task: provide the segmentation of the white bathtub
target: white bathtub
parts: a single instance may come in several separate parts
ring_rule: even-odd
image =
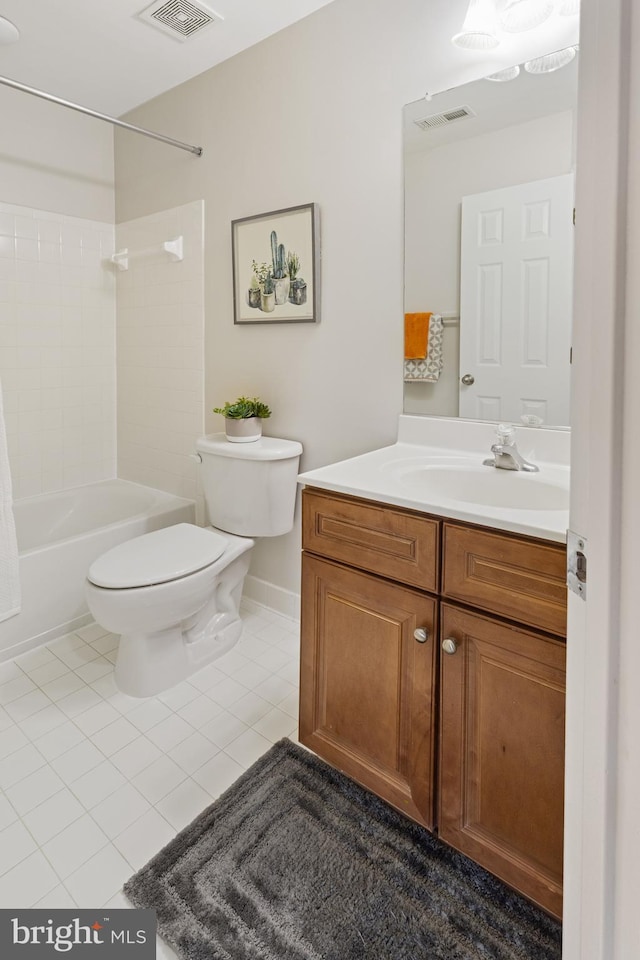
[[[0,624],[0,662],[81,626],[90,620],[84,596],[84,581],[90,564],[104,551],[132,537],[179,522],[195,522],[195,502],[123,480],[109,480],[98,483],[16,501],[14,507],[19,548],[22,609],[18,615]]]

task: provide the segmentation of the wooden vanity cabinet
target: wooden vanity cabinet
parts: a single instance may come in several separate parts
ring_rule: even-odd
[[[436,598],[368,572],[388,564],[393,570],[402,569],[409,580],[432,574],[435,581],[438,524],[419,516],[305,490],[303,494],[303,543],[301,635],[300,740],[319,755],[419,823],[434,828],[435,702],[437,611]],[[325,558],[307,552],[310,544],[317,549],[320,542]],[[341,561],[353,555],[359,570],[348,567]],[[432,545],[425,550],[425,536]]]
[[[566,586],[565,547],[306,487],[303,493],[300,740],[319,755],[492,872],[556,916],[561,916],[562,880]]]

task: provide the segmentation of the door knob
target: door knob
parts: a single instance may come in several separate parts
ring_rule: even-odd
[[[456,642],[453,638],[445,638],[442,643],[442,648],[445,653],[449,655],[455,654],[458,646]]]
[[[466,374],[461,377],[461,382],[465,385],[473,385],[475,381],[474,376],[470,374]]]
[[[425,643],[428,639],[429,636],[428,631],[424,628],[417,628],[413,634],[415,640],[420,643]]]

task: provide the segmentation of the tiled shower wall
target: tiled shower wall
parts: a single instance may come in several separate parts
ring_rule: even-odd
[[[189,457],[194,451],[194,441],[204,430],[204,206],[202,200],[120,224],[116,226],[117,250],[128,249],[130,267],[117,275],[118,463],[118,476],[199,501],[196,462]],[[177,262],[161,251],[162,242],[183,236],[184,260]]]
[[[113,267],[109,262],[114,246],[114,225],[0,202],[0,379],[2,383],[14,496],[20,498],[115,476],[115,281]]]

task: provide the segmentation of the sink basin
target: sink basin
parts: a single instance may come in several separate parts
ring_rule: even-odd
[[[509,509],[545,511],[567,510],[569,506],[569,491],[566,485],[545,480],[541,474],[502,470],[474,463],[470,466],[460,464],[455,466],[432,464],[425,464],[410,466],[398,464],[395,473],[398,483],[408,492],[416,496]]]
[[[414,429],[411,442],[402,441],[352,458],[302,473],[297,479],[302,483],[361,498],[435,515],[553,541],[565,543],[569,519],[570,481],[567,434],[541,429],[524,437],[521,453],[540,468],[537,473],[504,470],[482,464],[491,446],[491,426],[461,422],[468,445],[458,447],[451,444],[452,423],[448,420],[443,425],[439,435],[449,442],[438,445],[419,441]],[[438,436],[437,423],[429,418],[412,418],[407,421],[419,420]],[[467,436],[472,428],[485,431],[483,437]]]

